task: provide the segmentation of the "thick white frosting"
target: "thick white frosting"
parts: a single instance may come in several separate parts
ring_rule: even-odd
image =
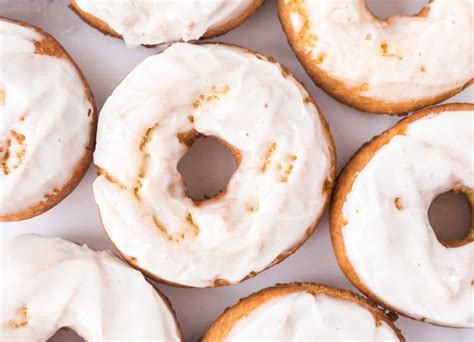
[[[359,90],[360,95],[390,102],[408,102],[434,97],[461,87],[474,78],[474,9],[472,0],[434,0],[425,6],[429,11],[426,17],[406,16],[395,16],[386,21],[379,20],[367,9],[365,0],[282,0],[291,8],[290,21],[294,30],[307,45],[305,53],[310,55],[314,63],[331,77]]]
[[[109,252],[96,252],[62,239],[41,237],[36,235],[20,235],[7,240],[1,244],[1,322],[0,335],[4,341],[45,341],[62,328],[67,327],[72,329],[87,341],[109,341],[113,340],[130,341],[180,341],[180,335],[174,317],[161,297],[139,272],[127,266]]]
[[[122,37],[128,46],[133,47],[141,44],[152,45],[181,40],[187,41],[201,38],[209,29],[217,27],[242,14],[255,3],[255,0],[182,0],[178,1],[162,0],[117,0],[113,1],[91,0],[76,0],[77,5],[84,11],[100,19]]]
[[[17,213],[39,203],[49,195],[53,195],[63,188],[72,176],[74,170],[85,153],[90,139],[93,106],[88,100],[86,91],[79,75],[72,63],[65,59],[35,54],[35,41],[40,41],[44,38],[33,29],[0,19],[0,69],[0,159],[1,165],[0,172],[1,194],[0,215]]]
[[[358,174],[343,206],[343,217],[347,224],[343,228],[343,239],[347,257],[361,281],[375,294],[388,304],[407,315],[435,323],[461,327],[474,326],[474,313],[472,309],[474,269],[474,242],[455,248],[447,248],[438,241],[430,225],[427,213],[431,203],[439,194],[461,186],[474,189],[474,111],[458,111],[442,113],[420,119],[410,124],[405,134],[393,137],[390,142],[377,151],[368,163]]]
[[[280,296],[269,300],[238,321],[232,328],[224,340],[229,341],[367,341],[396,341],[400,340],[392,328],[384,321],[378,322],[371,312],[363,307],[353,302],[336,298],[323,294],[314,295],[304,291],[300,291]]]
[[[317,109],[302,86],[290,76],[283,76],[280,66],[237,47],[213,44],[197,45],[177,43],[161,54],[147,58],[126,77],[107,100],[101,112],[94,157],[96,165],[109,175],[99,176],[94,184],[94,192],[104,226],[111,239],[121,252],[136,259],[136,264],[161,279],[190,286],[212,286],[216,280],[224,279],[232,283],[239,282],[251,272],[259,272],[271,264],[280,254],[303,240],[308,229],[322,212],[328,194],[323,188],[326,179],[332,176],[330,152]],[[178,134],[193,129],[204,135],[216,137],[236,148],[241,154],[240,165],[231,179],[223,197],[196,205],[187,195],[176,165],[188,148],[177,139]]]

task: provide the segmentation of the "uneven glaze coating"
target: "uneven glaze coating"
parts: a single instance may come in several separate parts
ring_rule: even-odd
[[[94,158],[100,174],[94,184],[94,192],[104,226],[110,238],[127,259],[156,278],[183,285],[204,287],[238,282],[268,267],[284,253],[297,247],[309,234],[324,210],[334,175],[334,154],[332,141],[321,115],[303,87],[277,64],[240,48],[217,44],[193,45],[179,42],[160,54],[146,59],[127,76],[108,99],[101,112]],[[232,148],[239,161],[238,167],[222,197],[196,204],[187,195],[176,165],[187,150],[186,142],[197,134],[216,137]]]
[[[72,62],[64,57],[50,56],[41,51],[36,51],[36,44],[46,39],[43,35],[31,28],[0,18],[0,40],[1,44],[0,55],[1,64],[0,83],[0,179],[1,187],[0,216],[6,216],[21,212],[61,192],[71,178],[86,154],[90,153],[89,148],[95,116],[94,109],[82,79]]]
[[[369,310],[353,302],[336,298],[323,294],[314,295],[304,291],[287,294],[271,299],[249,313],[238,321],[231,329],[223,341],[367,341],[400,341],[396,333],[386,322],[377,320]]]
[[[345,224],[342,231],[346,256],[360,280],[369,290],[387,304],[404,314],[438,324],[461,327],[474,327],[474,315],[472,308],[474,269],[474,243],[470,242],[461,246],[448,248],[438,241],[428,219],[428,209],[433,200],[439,195],[450,190],[474,189],[474,161],[473,157],[474,135],[474,111],[470,110],[448,111],[426,116],[411,123],[403,134],[396,135],[373,155],[367,164],[357,175],[344,203],[342,213]]]
[[[173,315],[165,302],[139,272],[127,266],[109,252],[94,252],[85,246],[80,246],[62,239],[41,237],[36,235],[20,235],[7,240],[1,244],[1,322],[0,335],[4,341],[46,341],[60,329],[66,327],[72,329],[87,341],[110,341],[114,340],[129,341],[181,341],[180,333]]]
[[[282,6],[289,9],[288,33],[293,36],[292,45],[308,69],[314,67],[324,74],[314,75],[318,83],[327,84],[322,78],[330,78],[342,83],[354,93],[366,98],[389,103],[415,103],[437,97],[463,87],[474,78],[474,23],[473,16],[474,10],[472,0],[434,0],[426,5],[421,16],[395,16],[386,21],[379,20],[367,9],[366,0],[281,0]],[[328,91],[336,91],[337,85],[327,85]]]
[[[126,0],[113,1],[91,0],[74,0],[80,9],[98,18],[104,22],[118,34],[122,36],[127,45],[131,47],[141,45],[153,45],[181,40],[186,41],[198,39],[204,35],[208,30],[221,25],[243,13],[254,5],[255,0],[182,0],[178,1],[160,0]]]

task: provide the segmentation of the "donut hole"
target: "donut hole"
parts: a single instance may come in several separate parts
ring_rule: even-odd
[[[468,242],[472,236],[473,225],[471,204],[466,194],[461,192],[449,191],[438,196],[432,203],[429,209],[428,214],[429,220],[438,240],[449,247],[454,246]]]
[[[377,17],[383,20],[396,15],[414,15],[420,12],[423,8],[429,1],[418,0],[420,1],[406,0],[394,0],[390,1],[384,0],[367,0],[367,6],[372,13]]]
[[[85,340],[73,330],[64,328],[57,331],[52,337],[47,340],[49,342],[82,342]]]
[[[220,194],[224,193],[231,178],[237,168],[238,162],[236,158],[238,153],[227,146],[217,138],[208,136],[199,135],[186,143],[189,147],[188,150],[179,162],[177,168],[185,184],[187,196],[196,201],[200,202],[214,198]]]

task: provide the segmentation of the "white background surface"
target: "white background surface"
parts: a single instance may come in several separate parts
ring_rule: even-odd
[[[187,341],[195,341],[203,334],[210,323],[227,307],[234,304],[240,298],[246,296],[259,289],[279,283],[297,281],[316,281],[339,287],[353,289],[337,266],[330,242],[326,217],[310,239],[289,259],[242,284],[214,289],[182,289],[158,284],[159,288],[171,299]],[[162,50],[156,48],[150,49],[142,47],[130,51],[120,40],[105,36],[81,21],[67,6],[67,0],[0,0],[0,15],[23,20],[40,27],[52,34],[62,43],[79,65],[93,89],[99,110],[110,93],[126,74],[146,57]],[[265,5],[241,27],[214,40],[236,43],[274,57],[288,67],[298,79],[302,80],[321,108],[330,125],[336,143],[339,170],[362,143],[394,124],[399,119],[386,116],[371,115],[359,112],[339,103],[313,85],[296,59],[288,45],[279,23],[274,0],[267,0]],[[0,232],[2,239],[15,234],[32,232],[48,236],[58,236],[99,249],[112,249],[99,221],[92,191],[92,183],[95,177],[92,165],[87,175],[73,193],[53,209],[35,218],[21,222],[2,224]],[[408,341],[473,341],[474,330],[442,328],[401,317],[397,322]],[[428,1],[418,0],[369,0],[369,7],[382,17],[399,13],[415,13]],[[194,181],[199,183],[201,187],[198,191],[208,191],[217,185],[208,179],[207,173],[194,174]],[[193,173],[193,161],[205,158],[207,148],[205,142],[197,153],[183,166],[188,173]],[[228,170],[230,166],[229,159],[222,163],[217,156],[205,163],[214,166],[214,172]],[[473,101],[474,92],[472,87],[447,102]],[[72,341],[73,335],[69,333],[60,333],[54,337],[54,341]]]

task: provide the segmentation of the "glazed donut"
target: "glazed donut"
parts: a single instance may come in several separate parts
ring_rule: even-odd
[[[95,103],[90,88],[73,60],[53,37],[39,29],[17,21],[0,18],[0,39],[2,47],[0,51],[2,70],[0,74],[0,108],[2,117],[0,121],[0,180],[1,186],[0,221],[17,221],[38,215],[54,206],[70,193],[81,180],[91,162],[95,135],[96,119]]]
[[[131,341],[145,340],[182,341],[181,333],[169,301],[149,284],[139,272],[127,266],[109,252],[94,252],[86,246],[82,246],[57,238],[48,238],[35,235],[21,235],[6,240],[1,247],[2,292],[1,311],[2,312],[0,334],[5,341],[17,340],[28,341],[46,341],[60,329],[65,328],[71,329],[87,341],[108,341],[112,340]]]
[[[474,43],[473,39],[474,25],[473,14],[474,9],[472,0],[432,0],[415,16],[394,16],[382,21],[369,11],[365,0],[316,0],[312,1],[296,0],[278,0],[278,8],[281,22],[290,44],[306,70],[316,84],[338,100],[357,109],[368,112],[390,114],[404,114],[444,100],[459,92],[474,81]]]
[[[367,295],[392,310],[416,319],[442,325],[457,327],[474,327],[474,313],[472,309],[472,299],[474,295],[474,271],[472,265],[474,250],[473,225],[470,235],[462,241],[438,241],[429,221],[427,213],[431,203],[438,195],[452,189],[466,193],[473,209],[474,169],[473,153],[474,139],[473,125],[474,119],[474,104],[451,104],[431,108],[417,113],[396,125],[361,148],[347,165],[339,178],[334,196],[330,218],[332,241],[339,265],[351,282]]]
[[[365,299],[349,291],[312,283],[293,283],[265,289],[239,301],[239,303],[228,309],[213,323],[203,338],[202,342],[239,341],[331,341],[340,340],[363,341],[406,341],[400,332],[388,317]]]
[[[176,43],[162,53],[148,58],[130,73],[107,100],[101,112],[94,159],[100,173],[94,184],[94,192],[104,227],[110,238],[122,254],[132,265],[145,271],[151,278],[177,285],[207,287],[239,282],[286,258],[311,234],[324,211],[332,188],[335,169],[334,145],[327,124],[308,93],[284,67],[262,55],[232,45]],[[196,202],[188,197],[177,164],[195,138],[200,135],[215,137],[229,148],[237,162],[238,166],[224,193],[217,197],[203,202]]]
[[[240,25],[262,5],[264,0],[216,0],[212,1],[194,0],[179,1],[159,0],[150,1],[144,0],[112,1],[82,0],[70,0],[71,8],[82,18],[91,25],[106,34],[117,37],[122,38],[129,47],[133,47],[141,45],[157,45],[162,43],[195,40],[201,38],[209,38],[226,33]]]

